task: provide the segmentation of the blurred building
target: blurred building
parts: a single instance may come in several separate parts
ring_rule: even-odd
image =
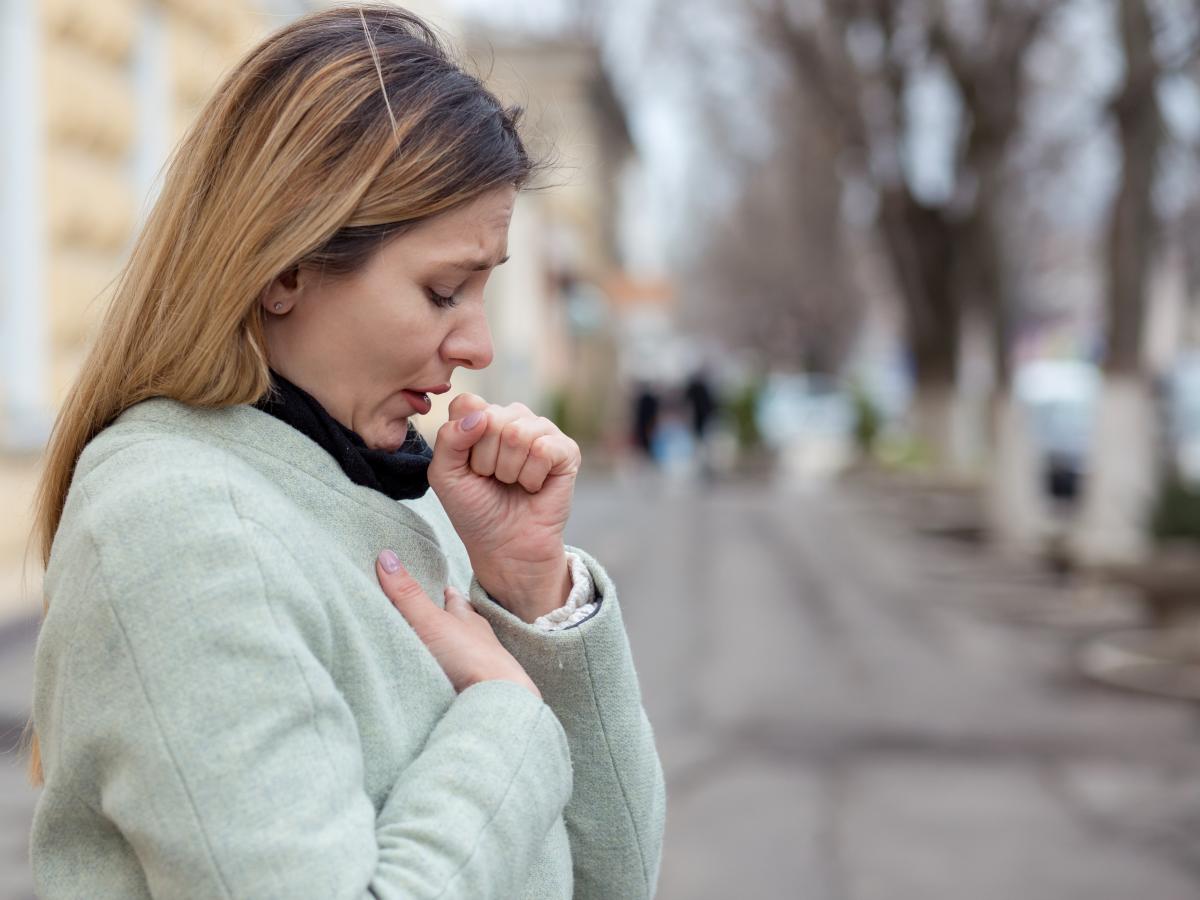
[[[636,163],[626,121],[604,70],[597,47],[585,40],[570,37],[534,38],[469,28],[463,43],[475,69],[504,101],[524,109],[523,132],[533,154],[545,167],[517,205],[510,242],[511,262],[496,272],[492,322],[497,351],[494,366],[479,375],[498,402],[523,401],[552,414],[579,440],[593,440],[616,426],[623,407],[617,392],[617,341],[610,286],[622,271],[620,229],[622,196],[618,187],[624,170]]]
[[[243,0],[11,0],[3,4],[5,134],[0,208],[6,250],[3,277],[4,328],[0,331],[0,395],[3,399],[0,438],[8,448],[36,448],[44,439],[49,419],[74,376],[89,330],[96,324],[106,285],[115,276],[165,157],[227,64],[244,50],[265,26],[263,5]]]
[[[16,608],[33,608],[37,591],[20,593],[20,566],[30,527],[29,512],[41,449],[57,408],[76,373],[88,339],[100,319],[109,284],[116,275],[169,152],[226,67],[272,22],[301,11],[301,3],[242,0],[5,0],[0,3],[0,88],[6,125],[0,148],[0,234],[4,249],[0,275],[0,509],[0,622]]]

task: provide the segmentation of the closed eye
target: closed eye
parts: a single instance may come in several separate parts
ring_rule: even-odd
[[[431,301],[440,308],[449,308],[455,306],[457,302],[453,294],[447,295],[443,295],[432,289],[427,289],[427,293]]]

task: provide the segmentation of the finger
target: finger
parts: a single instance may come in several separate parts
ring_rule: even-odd
[[[377,577],[384,592],[393,605],[419,634],[434,622],[441,611],[425,593],[416,581],[400,562],[394,551],[386,549],[378,555],[376,562]]]
[[[500,435],[504,428],[510,423],[526,417],[533,417],[532,411],[522,404],[515,403],[504,407],[490,406],[487,413],[488,429],[472,449],[470,455],[470,469],[478,475],[491,478],[495,474],[500,452]]]
[[[524,488],[532,494],[541,490],[547,477],[551,475],[572,475],[578,472],[581,464],[581,455],[577,442],[556,429],[556,433],[537,438],[531,446],[528,458],[517,479]]]
[[[553,445],[554,451],[550,475],[558,476],[563,475],[575,475],[580,471],[582,459],[580,447],[575,440],[564,434]]]
[[[482,408],[472,409],[459,418],[451,418],[438,429],[428,475],[432,482],[444,482],[447,478],[469,472],[472,449],[487,431],[488,411],[486,405]]]
[[[551,445],[553,441],[548,437],[541,437],[534,441],[530,448],[527,459],[518,476],[518,482],[530,493],[536,493],[540,491],[551,469],[554,459],[554,449]]]
[[[512,484],[516,482],[528,458],[532,444],[540,437],[558,435],[560,430],[550,420],[540,417],[535,418],[523,418],[510,423],[503,428],[500,437],[500,448],[495,470],[495,478],[503,483]]]
[[[453,398],[448,407],[448,415],[450,420],[457,420],[474,411],[481,409],[486,409],[489,405],[485,399],[476,394],[465,392]]]
[[[475,612],[465,596],[453,586],[447,586],[444,591],[445,609],[457,618],[466,619]]]
[[[543,458],[549,461],[547,476],[575,475],[581,467],[581,451],[576,441],[564,434],[559,432],[554,435],[538,439],[539,458]]]

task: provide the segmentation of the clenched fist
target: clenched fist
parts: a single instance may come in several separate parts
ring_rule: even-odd
[[[579,446],[550,420],[536,415],[524,404],[495,405],[474,394],[463,393],[449,404],[450,419],[439,429],[427,477],[468,552],[476,576],[487,592],[526,623],[564,604],[571,586],[563,538],[581,458]]]

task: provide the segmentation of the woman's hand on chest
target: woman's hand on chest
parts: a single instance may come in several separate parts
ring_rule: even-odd
[[[527,623],[564,604],[571,586],[563,539],[582,456],[578,444],[547,418],[538,416],[521,403],[497,406],[474,394],[461,394],[450,403],[450,420],[439,429],[427,477],[468,552],[476,576],[487,592]]]

